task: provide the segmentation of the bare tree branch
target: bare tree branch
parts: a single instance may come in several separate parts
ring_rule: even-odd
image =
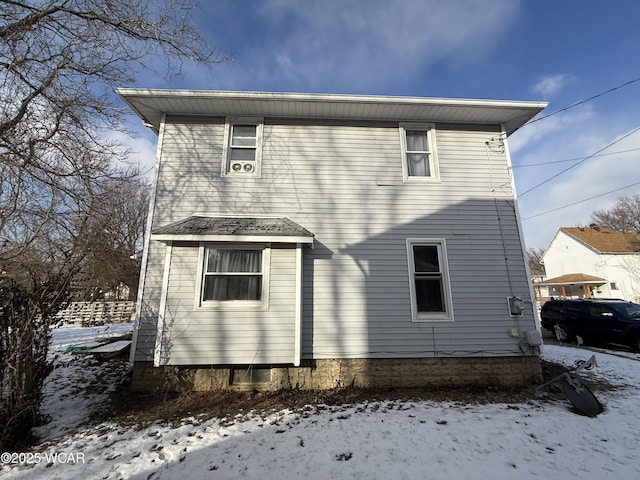
[[[640,194],[633,194],[635,195],[621,197],[616,204],[609,210],[598,210],[593,212],[591,216],[594,222],[602,226],[626,233],[636,233],[640,234]]]
[[[527,253],[528,263],[531,275],[534,276],[543,276],[546,274],[544,266],[541,261],[544,251],[538,248],[528,248]]]
[[[0,215],[0,423],[7,426],[0,435],[0,450],[10,451],[35,422],[42,384],[47,372],[48,323],[57,308],[74,294],[96,297],[125,283],[135,292],[139,267],[131,257],[136,253],[145,219],[148,188],[134,167],[128,167],[130,150],[108,138],[112,130],[127,131],[119,99],[113,93],[113,88],[133,83],[138,72],[156,67],[159,59],[165,62],[167,75],[179,74],[186,61],[209,68],[224,60],[220,50],[209,45],[189,17],[197,6],[197,0],[0,0]]]

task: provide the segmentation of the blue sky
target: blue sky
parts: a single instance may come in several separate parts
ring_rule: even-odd
[[[635,0],[597,1],[573,0],[209,0],[195,16],[206,38],[233,59],[208,71],[186,64],[183,77],[166,80],[162,75],[140,76],[135,87],[369,94],[436,97],[549,101],[544,116],[640,77],[640,3]],[[610,208],[620,196],[640,193],[640,131],[640,84],[639,80],[568,111],[528,125],[509,138],[526,246],[545,249],[559,227],[589,225],[592,211]],[[153,163],[155,139],[141,129],[142,136],[131,143],[140,153],[143,164]]]

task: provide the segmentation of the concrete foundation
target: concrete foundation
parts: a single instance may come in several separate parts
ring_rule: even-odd
[[[537,356],[515,357],[471,358],[360,359],[325,359],[312,361],[309,365],[297,367],[283,366],[272,366],[270,372],[270,381],[261,383],[231,383],[233,367],[204,366],[184,367],[167,366],[155,367],[150,363],[139,362],[134,365],[132,389],[136,391],[206,391],[231,388],[245,388],[263,390],[296,389],[311,390],[323,390],[346,387],[428,387],[495,386],[512,387],[542,382],[541,362]]]

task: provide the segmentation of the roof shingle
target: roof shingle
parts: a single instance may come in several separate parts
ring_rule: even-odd
[[[549,279],[536,283],[536,285],[559,285],[582,284],[591,284],[600,285],[605,283],[608,281],[606,279],[582,273],[572,273],[563,275]]]
[[[593,226],[588,227],[571,227],[561,228],[561,230],[601,253],[631,253],[640,252],[640,241],[637,234],[631,233],[623,233],[605,227]]]
[[[287,218],[259,218],[225,217],[192,216],[176,222],[156,229],[151,233],[155,235],[205,235],[209,234],[222,235],[254,235],[277,236],[294,236],[313,237],[313,234],[301,226]]]

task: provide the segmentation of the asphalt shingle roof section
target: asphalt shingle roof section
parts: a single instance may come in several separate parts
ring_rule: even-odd
[[[606,283],[608,281],[606,279],[582,273],[573,273],[571,274],[567,274],[555,277],[535,284],[538,285],[557,285],[580,284],[594,284],[598,285]]]
[[[299,237],[313,237],[313,233],[287,218],[258,218],[224,217],[192,216],[179,221],[156,229],[151,233],[155,235],[214,235],[245,236],[249,235]]]
[[[640,239],[637,234],[620,232],[604,227],[594,226],[596,227],[570,227],[561,229],[585,244],[601,253],[629,253],[640,252]]]

